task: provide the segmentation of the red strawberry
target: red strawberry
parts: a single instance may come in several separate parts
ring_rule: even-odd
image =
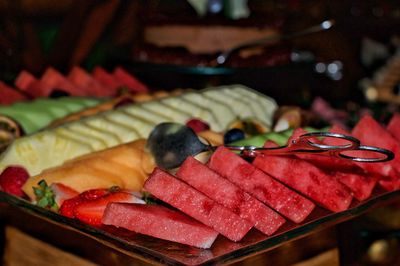
[[[95,226],[100,226],[102,223],[102,217],[105,209],[108,203],[113,202],[136,203],[143,203],[145,202],[138,198],[134,194],[124,191],[119,191],[117,192],[112,192],[99,198],[90,201],[84,202],[76,206],[74,210],[74,214],[76,218],[85,223]]]
[[[195,132],[199,132],[207,130],[211,129],[210,128],[209,124],[201,120],[196,118],[192,118],[186,122],[186,126],[190,128]]]
[[[95,200],[96,199],[105,195],[109,193],[111,189],[92,189],[85,191],[80,194],[80,197],[85,201]]]
[[[54,194],[54,199],[57,205],[60,206],[62,205],[65,200],[70,199],[80,194],[75,190],[61,183],[52,183],[50,186],[50,187]]]
[[[66,200],[63,202],[59,210],[59,213],[64,216],[71,218],[73,218],[75,217],[74,212],[75,207],[84,202],[85,202],[83,198],[78,195],[74,197]]]
[[[0,175],[0,189],[10,194],[21,197],[25,196],[24,192],[22,191],[22,187],[25,183],[28,178],[29,178],[29,174],[26,170],[25,168],[18,166],[8,166]]]

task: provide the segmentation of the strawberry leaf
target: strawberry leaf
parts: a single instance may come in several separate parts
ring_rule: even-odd
[[[39,186],[33,188],[35,196],[36,196],[36,204],[41,207],[57,212],[58,212],[59,207],[56,202],[55,199],[55,194],[51,188],[50,188],[45,180],[41,180],[38,184]]]

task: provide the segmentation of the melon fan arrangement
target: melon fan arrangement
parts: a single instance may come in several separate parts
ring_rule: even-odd
[[[131,102],[78,119],[68,119],[55,125],[15,139],[0,156],[0,186],[3,191],[28,200],[42,207],[95,227],[119,227],[153,237],[205,249],[210,248],[218,237],[224,237],[235,242],[241,241],[252,230],[257,230],[270,237],[282,231],[285,224],[305,224],[315,209],[323,208],[330,212],[340,212],[350,208],[352,204],[370,199],[375,190],[393,191],[400,189],[400,157],[384,163],[362,163],[336,158],[301,154],[288,156],[266,155],[249,161],[223,146],[234,133],[246,132],[246,128],[256,129],[258,135],[243,141],[248,145],[253,145],[255,140],[264,142],[265,147],[280,145],[305,132],[303,128],[277,133],[272,131],[273,117],[278,107],[273,99],[240,85],[206,88],[199,91],[181,91],[177,94],[140,102]],[[219,146],[215,151],[187,157],[179,167],[168,170],[158,167],[147,146],[147,138],[156,125],[165,122],[173,122],[185,124],[210,143]],[[394,114],[388,125],[382,125],[369,116],[362,117],[351,131],[332,125],[328,131],[355,136],[364,145],[378,146],[390,150],[396,155],[400,153],[400,114]]]

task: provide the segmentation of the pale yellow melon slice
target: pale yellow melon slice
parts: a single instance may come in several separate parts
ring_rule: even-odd
[[[35,176],[29,178],[23,187],[24,192],[33,200],[35,199],[33,192],[33,188],[38,186],[39,181],[45,180],[48,185],[57,182],[68,186],[80,192],[90,189],[99,188],[108,188],[114,186],[118,186],[122,188],[138,191],[142,188],[144,182],[155,166],[152,158],[145,150],[146,141],[142,139],[136,141],[81,156],[66,162],[60,166],[47,169]]]

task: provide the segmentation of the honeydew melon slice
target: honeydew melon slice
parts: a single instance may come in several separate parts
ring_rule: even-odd
[[[136,139],[141,137],[140,133],[137,129],[132,123],[132,118],[126,114],[125,113],[117,112],[113,111],[115,112],[105,112],[101,114],[103,118],[111,123],[117,124],[123,126],[129,130],[133,137],[131,138]]]
[[[31,102],[31,106],[37,106],[39,109],[48,111],[49,112],[56,118],[62,117],[70,113],[76,111],[66,106],[68,105],[63,105],[59,103],[59,101],[49,99],[45,99],[44,98],[40,99],[36,99],[35,101]]]
[[[196,102],[197,104],[209,109],[212,113],[216,121],[217,121],[215,125],[211,125],[212,129],[216,131],[223,131],[226,127],[227,124],[235,120],[235,116],[231,106],[227,105],[224,103],[199,93],[189,92],[191,93],[184,93],[181,97],[191,102]]]
[[[211,125],[216,125],[219,123],[218,122],[213,114],[210,110],[209,108],[205,108],[200,105],[186,100],[185,98],[179,96],[177,97],[171,97],[162,99],[161,102],[173,108],[177,109],[182,112],[187,112],[191,114],[191,118],[199,118],[203,120],[208,122]]]
[[[235,114],[241,118],[250,118],[255,116],[252,112],[249,106],[245,103],[243,101],[237,100],[229,94],[223,93],[223,91],[215,90],[209,90],[205,92],[205,95],[214,98],[227,104],[233,107],[233,110]]]
[[[39,173],[44,169],[62,164],[65,160],[65,158],[73,158],[94,151],[89,145],[58,135],[55,131],[48,130],[44,130],[26,138],[19,138],[13,141],[7,149],[7,150],[0,155],[0,172],[9,165],[21,165],[26,168],[30,175],[35,175]]]
[[[182,111],[180,110],[167,105],[165,103],[158,101],[154,101],[150,102],[147,102],[143,105],[147,111],[151,110],[153,114],[154,113],[165,117],[165,121],[172,121],[180,123],[184,123],[190,119],[192,117],[188,110]]]
[[[97,130],[102,130],[114,135],[118,140],[119,143],[123,143],[131,141],[137,138],[137,134],[132,130],[122,124],[111,121],[102,116],[99,116],[94,119],[90,118],[86,119],[86,123],[94,128],[99,129]]]
[[[232,90],[242,95],[242,97],[247,97],[252,99],[255,101],[259,102],[263,107],[262,111],[263,111],[262,115],[259,115],[257,118],[264,122],[267,126],[271,126],[272,122],[273,116],[278,106],[274,99],[271,98],[263,94],[254,91],[246,87],[240,86],[236,86],[232,88]]]
[[[56,128],[54,130],[56,133],[58,135],[80,143],[83,145],[84,144],[89,146],[92,151],[100,150],[103,149],[107,148],[107,144],[103,141],[100,139],[93,137],[88,136],[90,135],[85,135],[78,131],[70,129],[67,124]]]
[[[139,134],[140,139],[141,138],[147,138],[147,137],[149,133],[154,127],[154,122],[150,121],[147,119],[138,115],[134,115],[127,112],[125,112],[121,109],[119,110],[115,110],[114,113],[118,116],[125,116],[126,122],[132,125],[136,129]]]
[[[26,134],[30,134],[42,128],[50,123],[54,119],[52,115],[45,111],[29,110],[29,111],[25,108],[10,106],[6,107],[7,106],[0,106],[0,113],[9,117],[17,121],[21,124],[21,126]]]
[[[253,118],[259,117],[263,117],[265,115],[264,113],[262,104],[260,102],[248,97],[243,97],[243,95],[242,95],[235,90],[234,90],[225,89],[220,91],[223,93],[228,94],[235,98],[237,102],[238,101],[242,101],[243,102],[250,108],[253,115]],[[265,119],[258,119],[260,120],[264,123],[265,123]]]
[[[98,130],[97,128],[91,126],[86,123],[86,119],[82,119],[84,120],[79,121],[76,123],[71,123],[65,127],[69,130],[76,132],[87,138],[87,141],[90,142],[92,137],[99,140],[105,144],[105,148],[112,147],[119,144],[120,143],[118,139],[115,134],[112,134],[102,130]]]
[[[69,103],[71,106],[75,106],[77,105],[85,107],[91,107],[100,103],[104,101],[97,98],[79,97],[61,97],[57,99],[57,100],[68,105]]]
[[[140,105],[132,105],[128,106],[125,108],[121,108],[121,110],[134,117],[138,117],[149,122],[154,125],[156,125],[159,123],[164,122],[166,121],[166,117],[155,112],[153,112],[143,109],[143,104],[138,104]]]

